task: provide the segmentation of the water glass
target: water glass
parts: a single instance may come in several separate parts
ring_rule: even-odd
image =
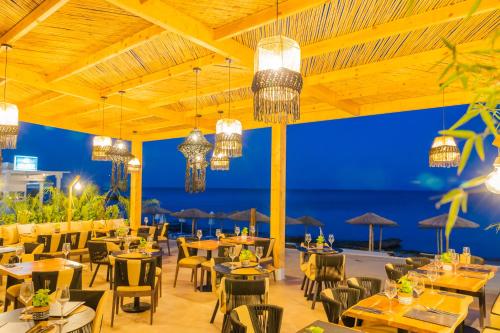
[[[453,274],[457,274],[457,269],[459,262],[459,255],[456,253],[452,253],[451,257],[451,261],[453,269]]]
[[[330,242],[330,247],[333,248],[333,244],[335,240],[335,239],[333,234],[329,234],[328,239],[329,244]]]
[[[312,239],[312,237],[310,233],[306,233],[305,236],[305,241],[307,244],[307,248],[309,248],[309,245]]]
[[[234,266],[234,257],[235,259],[237,255],[236,251],[237,253],[235,246],[231,246],[230,248],[229,246],[228,252],[229,256],[231,259],[231,268],[235,267]]]
[[[263,255],[263,247],[261,246],[257,246],[255,249],[255,256],[257,257],[258,263],[257,269],[258,268],[263,268],[260,265],[260,260]]]
[[[32,281],[23,281],[20,287],[20,292],[19,297],[23,303],[24,305],[28,306],[34,295],[34,286]]]
[[[254,225],[251,225],[249,229],[250,233],[250,234],[252,237],[255,236],[256,230]]]
[[[17,258],[18,263],[21,263],[22,261],[22,256],[24,253],[25,252],[24,245],[19,245],[21,246],[16,247],[15,254]]]
[[[215,234],[218,241],[220,241],[220,237],[222,233],[221,230],[222,229],[216,229],[216,230]]]
[[[385,280],[384,291],[385,296],[389,299],[389,313],[392,313],[392,300],[397,294],[397,285],[395,281],[391,280]]]
[[[61,316],[60,320],[57,321],[56,324],[61,325],[67,324],[67,320],[64,320],[64,307],[66,303],[70,300],[70,294],[69,287],[67,286],[63,286],[59,288],[58,287],[58,291],[56,301],[60,304],[61,308]]]
[[[440,270],[442,267],[441,255],[437,254],[434,257],[434,265],[436,268],[436,269]]]
[[[64,254],[66,261],[68,258],[69,254],[71,250],[71,244],[69,243],[63,243],[62,248],[62,253]]]
[[[432,267],[429,267],[431,268],[427,270],[427,277],[431,283],[431,294],[435,294],[435,292],[433,288],[434,282],[437,280],[438,276],[438,271],[436,268]]]
[[[234,230],[234,231],[237,237],[238,235],[239,237],[240,231],[240,227],[238,226],[236,226]]]
[[[201,229],[198,229],[197,232],[197,234],[196,234],[199,241],[201,241],[202,236],[203,234]]]
[[[463,260],[460,261],[466,264],[470,264],[471,260],[471,255],[470,248],[468,247],[463,247],[462,255],[461,260],[463,256]]]
[[[412,283],[413,289],[417,295],[418,299],[422,295],[425,290],[425,284],[423,278],[416,276],[415,279],[415,284]]]

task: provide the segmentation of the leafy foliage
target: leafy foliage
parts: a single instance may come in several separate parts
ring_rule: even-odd
[[[41,289],[37,290],[32,300],[32,303],[34,307],[45,307],[49,306],[50,302],[50,298],[49,295],[50,290],[48,289]]]
[[[401,293],[408,294],[412,294],[413,290],[411,282],[405,275],[398,280],[399,286],[399,288],[398,288]]]

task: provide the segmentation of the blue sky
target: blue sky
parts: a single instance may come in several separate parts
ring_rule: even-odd
[[[423,110],[288,126],[287,135],[287,184],[288,188],[328,189],[415,190],[444,190],[457,183],[456,169],[432,169],[428,167],[427,154],[433,138],[441,127],[441,109]],[[97,183],[104,191],[109,187],[110,162],[93,162],[90,158],[92,137],[85,134],[30,124],[22,123],[16,151],[3,150],[4,161],[11,162],[14,154],[39,156],[39,169],[50,170],[62,170],[81,174],[84,178]],[[270,181],[270,129],[244,131],[243,157],[231,160],[231,170],[227,172],[207,172],[207,186],[214,188],[268,188]],[[176,149],[182,138],[144,143],[144,187],[183,187],[185,159]],[[487,143],[487,162],[482,164],[474,154],[464,177],[472,177],[490,170],[496,151]],[[466,106],[446,107],[446,116],[448,126],[463,113]],[[479,128],[481,122],[475,122],[472,127]],[[208,136],[212,142],[214,137]]]

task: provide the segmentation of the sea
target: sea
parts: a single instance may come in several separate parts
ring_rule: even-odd
[[[401,240],[401,250],[436,253],[436,232],[432,229],[422,229],[418,227],[418,221],[447,212],[448,207],[436,208],[436,202],[443,193],[427,191],[385,191],[363,190],[316,190],[288,189],[286,195],[286,214],[291,217],[299,217],[305,215],[313,216],[324,223],[323,234],[333,233],[337,241],[366,241],[368,237],[368,227],[345,224],[347,220],[368,212],[372,212],[397,222],[399,227],[383,229],[383,239],[396,238]],[[159,199],[163,208],[173,211],[190,208],[198,208],[207,212],[230,212],[254,208],[268,216],[270,207],[270,189],[220,189],[209,188],[205,193],[193,194],[186,193],[183,188],[150,188],[143,188],[143,199]],[[500,259],[500,234],[493,230],[484,230],[489,224],[500,222],[500,203],[499,196],[485,192],[470,194],[467,214],[459,215],[481,225],[476,229],[453,229],[450,246],[461,253],[463,245],[470,247],[472,254],[496,261]],[[215,234],[215,228],[222,227],[227,230],[234,228],[235,222],[228,220],[199,220],[197,228],[202,228],[204,235]],[[301,237],[305,232],[304,226],[300,225],[286,226],[286,236]],[[314,238],[321,232],[318,227],[309,227],[308,230]],[[260,232],[265,233],[269,231],[269,226],[264,224],[258,227]],[[183,224],[184,231],[190,231],[190,220]],[[174,217],[166,217],[171,222],[178,222]],[[375,230],[375,239],[378,239],[378,229]],[[249,224],[237,223],[242,227]]]

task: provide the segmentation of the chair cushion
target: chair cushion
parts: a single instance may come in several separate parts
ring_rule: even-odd
[[[48,235],[53,234],[55,229],[55,225],[52,223],[43,223],[35,225],[35,231],[36,235]]]
[[[483,331],[481,332],[484,333],[500,333],[500,329],[498,329],[490,327],[485,327]]]
[[[168,240],[167,237],[163,236],[158,236],[158,241],[164,241]]]
[[[10,225],[6,225],[2,226],[2,236],[4,240],[4,245],[10,245],[15,244],[19,242],[19,236],[18,229],[16,224],[12,224]]]
[[[28,235],[33,233],[34,229],[34,224],[30,223],[32,224],[17,224],[18,233]]]
[[[493,328],[500,329],[500,293],[499,293],[492,307],[491,313],[490,316],[490,326]]]
[[[213,264],[212,260],[208,260],[203,262],[202,261],[201,265],[203,268],[210,269],[214,266],[214,262]]]
[[[22,243],[32,243],[36,242],[37,239],[36,236],[31,234],[32,235],[24,234],[20,234],[19,237],[19,242]]]
[[[196,266],[201,264],[208,260],[204,257],[200,256],[192,256],[190,257],[181,259],[178,263],[181,265]]]
[[[96,220],[98,221],[93,221],[93,229],[96,230],[106,230],[106,224],[104,220]]]
[[[87,232],[92,230],[93,225],[92,221],[81,221],[81,231],[87,231]]]
[[[7,293],[11,296],[16,298],[19,297],[20,293],[20,290],[21,284],[16,284],[14,285],[13,285],[8,288],[7,289]]]
[[[118,288],[117,286],[117,291],[128,292],[135,292],[148,291],[152,290],[150,286],[119,286]]]

